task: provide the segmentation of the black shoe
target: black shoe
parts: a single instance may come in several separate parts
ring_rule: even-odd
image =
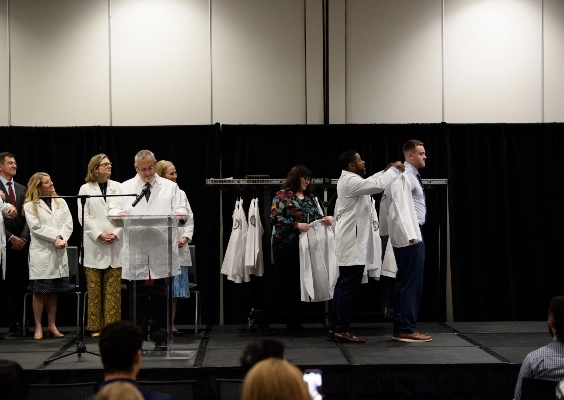
[[[5,335],[2,333],[0,333],[0,340],[4,340],[5,339]]]
[[[18,333],[22,334],[23,333],[23,329],[22,328],[19,324],[20,323],[11,323],[9,327],[9,333]]]

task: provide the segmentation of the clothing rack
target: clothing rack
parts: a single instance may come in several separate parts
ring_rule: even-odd
[[[243,186],[249,186],[254,188],[259,187],[275,186],[279,187],[284,183],[285,179],[257,178],[248,177],[250,178],[208,178],[205,182],[207,186],[215,186],[219,187],[219,199],[220,209],[219,216],[220,220],[219,241],[220,266],[223,265],[224,253],[223,230],[224,232],[223,219],[223,201],[222,190],[234,187],[241,190]],[[224,325],[224,299],[223,276],[219,273],[220,285],[220,310],[219,319],[220,325]],[[265,193],[263,200],[265,204],[270,204],[272,197],[269,193]],[[267,226],[264,228],[265,232],[270,232],[270,218],[264,218],[264,222]],[[313,178],[310,183],[317,184],[322,184],[324,180],[320,178]],[[268,206],[266,209],[271,210]]]
[[[235,187],[241,190],[243,186],[250,186],[254,187],[263,186],[280,186],[284,183],[285,179],[263,178],[228,178],[208,178],[205,182],[207,186],[219,186],[219,199],[220,209],[219,216],[220,220],[219,243],[220,265],[223,265],[224,250],[223,237],[223,207],[222,190]],[[322,205],[325,215],[327,215],[328,201],[328,188],[337,186],[338,179],[324,178],[315,178],[311,179],[311,184],[323,186],[324,192]],[[448,179],[421,179],[426,188],[431,189],[437,186],[448,186]],[[220,285],[220,313],[219,317],[220,325],[224,325],[224,309],[223,276],[219,273]],[[450,291],[450,280],[447,283],[447,320],[452,320],[452,303]],[[272,196],[265,194],[263,201],[268,205]],[[270,227],[269,218],[265,218],[268,228]],[[447,270],[450,270],[450,264],[447,258]],[[447,199],[447,216],[448,214],[448,197]],[[269,232],[270,229],[265,228],[265,232]],[[447,224],[447,238],[449,228]],[[449,271],[446,275],[450,276]]]

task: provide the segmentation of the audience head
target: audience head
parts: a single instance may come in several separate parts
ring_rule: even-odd
[[[310,196],[313,191],[312,185],[308,184],[305,190],[302,190],[302,182],[301,177],[307,180],[311,180],[311,174],[312,174],[310,169],[302,165],[296,165],[289,171],[283,184],[281,189],[288,189],[293,192],[303,192],[305,196]]]
[[[175,182],[177,181],[177,173],[176,169],[174,165],[171,161],[163,160],[159,160],[156,165],[156,172],[159,176],[172,181]]]
[[[266,339],[262,340],[256,341],[247,344],[240,358],[240,363],[245,373],[247,372],[258,362],[271,357],[282,359],[284,358],[285,345],[280,341],[276,339]]]
[[[552,298],[549,308],[548,319],[549,331],[552,336],[556,336],[559,340],[564,341],[564,296],[560,295]]]
[[[256,363],[247,374],[243,383],[242,400],[311,400],[308,391],[308,387],[303,378],[303,374],[301,370],[286,360],[272,357]]]
[[[140,150],[135,156],[135,161],[134,166],[141,180],[147,183],[152,181],[156,173],[156,160],[154,154],[149,150]]]
[[[106,154],[101,153],[96,155],[91,158],[88,164],[87,170],[87,174],[85,178],[85,182],[89,183],[98,182],[99,174],[101,173],[109,176],[111,173],[112,164]]]
[[[2,398],[6,400],[17,400],[26,399],[29,388],[29,382],[25,372],[19,363],[11,360],[0,360],[0,389],[2,392]]]
[[[142,394],[138,388],[130,382],[126,381],[122,381],[118,380],[107,384],[96,394],[95,400],[145,400]]]
[[[143,339],[143,331],[137,324],[127,321],[116,321],[108,325],[102,329],[99,339],[99,348],[104,371],[106,375],[113,374],[123,374],[135,379],[140,368]]]

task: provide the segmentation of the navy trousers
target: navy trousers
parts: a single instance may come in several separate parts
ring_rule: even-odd
[[[393,319],[393,331],[405,334],[416,332],[419,309],[421,302],[423,279],[425,255],[425,243],[422,241],[416,244],[400,248],[393,248],[398,270],[397,271],[394,292]]]
[[[339,276],[334,291],[330,316],[330,324],[329,328],[335,332],[344,333],[349,331],[352,319],[352,315],[354,299],[360,287],[364,270],[364,265],[355,265],[351,266],[339,266]]]

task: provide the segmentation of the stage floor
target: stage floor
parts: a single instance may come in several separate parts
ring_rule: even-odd
[[[477,392],[491,391],[496,393],[484,398],[510,398],[519,367],[527,353],[551,342],[546,321],[520,321],[516,322],[451,322],[447,323],[421,322],[418,330],[434,337],[430,343],[404,343],[391,340],[391,322],[353,324],[353,330],[368,340],[363,344],[336,343],[329,338],[323,324],[303,324],[310,332],[305,335],[292,335],[287,333],[284,325],[272,325],[275,330],[273,336],[286,344],[286,359],[302,368],[322,368],[326,377],[351,375],[352,379],[369,373],[373,382],[365,389],[368,394],[387,384],[378,380],[394,381],[398,374],[445,376],[447,380],[462,379],[452,390],[473,390],[467,376],[488,382],[475,383]],[[247,325],[208,325],[195,334],[193,326],[179,326],[184,335],[173,337],[173,354],[190,355],[185,357],[167,359],[144,357],[140,379],[145,380],[198,378],[201,382],[209,378],[242,378],[238,360],[246,343],[263,338],[258,333],[249,331]],[[33,381],[65,382],[102,379],[100,356],[87,353],[76,353],[44,364],[46,360],[76,351],[78,337],[71,327],[59,330],[66,334],[65,338],[36,340],[31,337],[12,337],[2,329],[6,336],[0,343],[0,358],[15,360],[28,370]],[[84,343],[88,352],[98,353],[97,339],[85,334]],[[328,389],[333,386],[334,391],[347,390],[348,384],[336,385],[326,381]],[[199,390],[202,398],[212,398],[213,387]],[[152,348],[152,343],[147,342],[145,347]],[[417,383],[417,378],[407,380]],[[491,379],[498,382],[492,385]]]

